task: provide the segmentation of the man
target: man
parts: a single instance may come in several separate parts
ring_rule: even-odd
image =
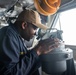
[[[31,50],[28,51],[27,48],[24,43],[23,39],[29,41],[34,36],[37,29],[37,28],[48,29],[48,27],[44,26],[46,25],[41,24],[41,22],[39,14],[35,11],[30,9],[25,9],[27,10],[22,11],[19,15],[17,19],[14,24],[12,24],[8,26],[4,27],[1,29],[0,30],[0,75],[39,75],[38,70],[37,70],[40,66],[39,56],[42,54],[45,54],[49,52],[58,46],[58,44],[57,44],[59,40],[55,39],[50,40],[50,39],[43,41],[45,42],[41,41],[39,42],[37,46],[36,46]]]

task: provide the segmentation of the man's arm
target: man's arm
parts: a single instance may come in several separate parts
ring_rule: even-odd
[[[23,42],[18,41],[21,39],[17,38],[12,37],[14,36],[9,37],[11,36],[6,36],[3,40],[2,46],[1,49],[2,47],[1,55],[0,56],[1,60],[4,64],[2,70],[3,68],[2,73],[5,73],[1,75],[7,74],[6,75],[10,74],[15,75],[20,75],[18,74],[23,75],[29,75],[35,71],[40,65],[38,64],[39,60],[38,62],[39,58],[36,52],[33,50],[27,52],[23,55],[20,55],[20,50],[21,52],[20,48],[21,46],[23,50],[24,48],[23,49],[23,45],[19,44],[21,45],[18,44]]]

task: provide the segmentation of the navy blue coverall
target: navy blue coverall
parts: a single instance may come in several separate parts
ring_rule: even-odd
[[[40,66],[39,56],[37,54],[34,50],[29,50],[29,52],[24,44],[24,41],[22,39],[20,35],[13,25],[9,25],[9,26],[4,27],[0,29],[0,75],[39,75],[38,69]]]

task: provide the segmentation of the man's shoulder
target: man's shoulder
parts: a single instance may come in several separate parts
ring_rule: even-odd
[[[4,26],[6,27],[2,27],[0,30],[0,35],[5,34],[8,27],[9,26]]]
[[[10,36],[11,37],[17,35],[16,30],[11,26],[4,26],[6,27],[2,27],[0,30],[0,36]]]

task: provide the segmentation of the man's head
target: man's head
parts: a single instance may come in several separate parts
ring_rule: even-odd
[[[22,37],[26,40],[30,40],[34,35],[36,31],[37,28],[40,28],[45,30],[49,28],[41,23],[40,15],[35,11],[31,9],[26,9],[20,13],[16,21],[16,22],[20,22],[21,23],[20,26],[22,29],[20,33]]]

